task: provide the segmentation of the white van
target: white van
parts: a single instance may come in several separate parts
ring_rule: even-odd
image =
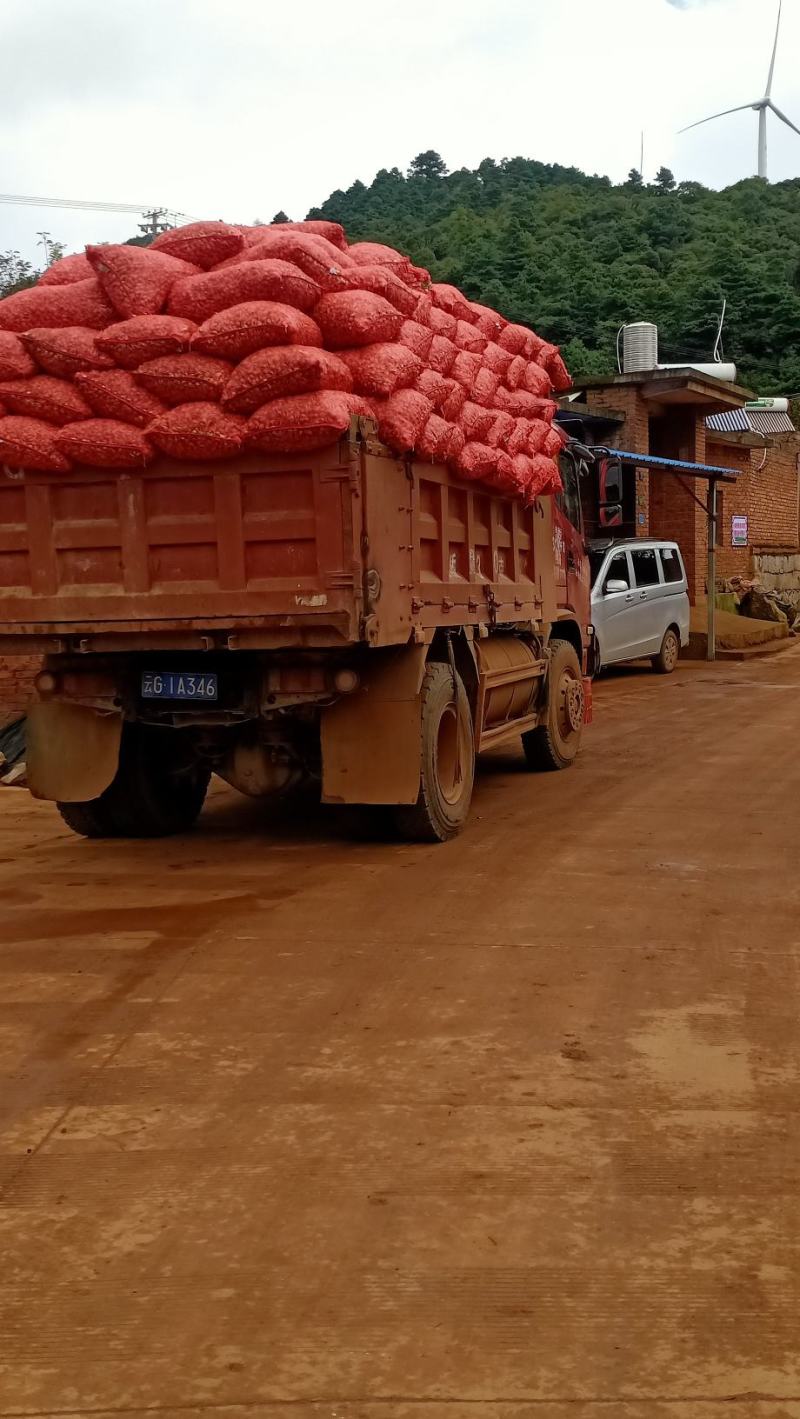
[[[667,674],[674,670],[681,647],[688,645],[690,614],[686,573],[679,547],[675,542],[641,538],[622,541],[590,544],[589,554],[592,577],[591,605],[595,637],[595,671],[621,661],[650,658],[656,671]]]

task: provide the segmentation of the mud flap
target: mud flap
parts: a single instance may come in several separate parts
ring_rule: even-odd
[[[84,706],[54,700],[33,702],[27,712],[27,784],[35,798],[64,802],[87,802],[99,797],[112,781],[117,771],[123,718],[117,714],[102,714]]]
[[[387,653],[374,652],[374,662],[370,659],[358,693],[341,699],[323,711],[321,726],[322,767],[322,797],[324,802],[351,804],[413,804],[418,798],[421,768],[420,691],[425,672],[427,647],[415,645]]]

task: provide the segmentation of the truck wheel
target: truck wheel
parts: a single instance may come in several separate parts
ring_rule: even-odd
[[[565,640],[552,640],[551,645],[551,656],[546,685],[547,699],[547,723],[521,735],[527,766],[534,770],[549,771],[567,768],[574,762],[579,749],[584,717],[584,694],[580,663],[574,647]]]
[[[421,772],[419,796],[415,805],[394,808],[394,822],[402,836],[412,841],[443,842],[455,837],[461,830],[468,815],[474,783],[475,759],[472,718],[466,692],[460,676],[456,673],[454,694],[453,676],[449,665],[433,662],[426,670],[421,692]]]
[[[659,652],[650,661],[656,673],[665,674],[673,673],[679,657],[680,647],[678,636],[674,628],[670,627],[665,633]]]
[[[210,777],[210,769],[181,752],[182,744],[178,732],[133,724],[124,725],[117,773],[113,781],[100,797],[90,802],[57,804],[61,817],[73,831],[87,837],[116,837],[147,838],[164,836],[185,831],[193,825],[203,805]]]

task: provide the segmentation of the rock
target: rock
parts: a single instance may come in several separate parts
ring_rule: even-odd
[[[775,598],[764,591],[755,588],[750,590],[740,603],[739,613],[749,618],[786,624],[788,629],[789,617],[777,602]]]

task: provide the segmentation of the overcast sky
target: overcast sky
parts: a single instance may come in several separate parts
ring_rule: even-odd
[[[754,172],[757,115],[747,111],[678,137],[679,126],[763,94],[777,10],[774,0],[491,0],[178,0],[3,0],[0,12],[0,188],[6,193],[163,205],[192,216],[267,221],[281,207],[293,218],[358,177],[368,183],[380,167],[402,167],[421,149],[436,148],[452,169],[517,154],[623,178],[639,159],[640,129],[645,129],[645,176],[664,163],[682,177],[720,188]],[[136,218],[0,205],[0,250],[15,246],[32,257],[41,228],[78,250],[88,241],[120,240],[135,233]],[[800,0],[786,0],[774,86],[775,101],[800,127]],[[800,175],[800,138],[770,117],[770,178],[777,180]]]

